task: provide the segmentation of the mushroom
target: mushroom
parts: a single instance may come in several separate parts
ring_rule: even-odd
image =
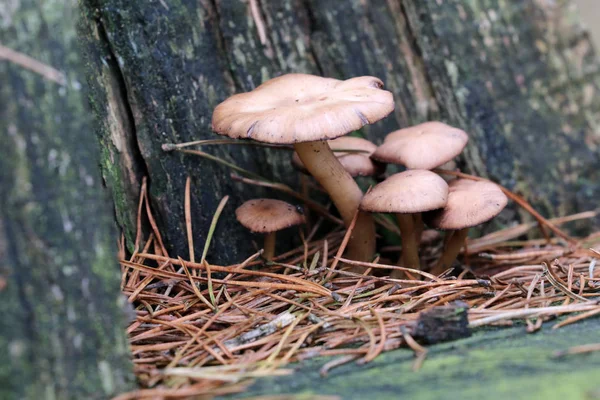
[[[423,169],[430,170],[438,167],[448,162],[461,153],[468,141],[468,135],[463,131],[438,121],[430,121],[395,131],[387,135],[384,141],[370,157],[374,160],[385,163],[399,164],[404,166],[408,169]],[[416,241],[420,242],[423,225],[421,214],[416,214],[414,223],[416,227]]]
[[[383,142],[371,156],[374,160],[387,163],[401,164],[410,169],[423,169],[430,170],[446,163],[461,153],[468,141],[468,136],[464,131],[436,121],[432,121],[395,131],[387,135]]]
[[[329,146],[344,168],[352,177],[367,176],[379,176],[383,171],[384,165],[371,159],[370,156],[377,148],[375,144],[363,138],[347,136],[343,136],[333,140],[328,141]],[[298,154],[294,151],[291,161],[294,168],[303,173],[308,173]],[[361,152],[344,152],[343,150],[359,151]]]
[[[450,181],[449,186],[448,202],[444,209],[425,214],[427,225],[437,229],[452,230],[451,236],[447,239],[444,251],[431,273],[439,274],[449,268],[459,253],[467,237],[469,228],[478,225],[491,219],[500,213],[507,203],[507,198],[498,185],[488,181],[476,181],[464,179]]]
[[[360,206],[363,211],[392,213],[396,214],[402,237],[402,265],[409,268],[420,269],[420,264],[418,250],[419,245],[415,231],[414,215],[424,212],[442,208],[446,205],[448,194],[448,185],[439,175],[427,170],[418,170],[414,169],[394,174],[365,194]]]
[[[304,216],[300,213],[296,207],[286,202],[280,200],[260,198],[247,201],[237,208],[235,213],[238,221],[252,232],[265,233],[263,257],[268,261],[272,260],[275,252],[276,232],[305,222]]]
[[[250,92],[233,95],[214,109],[212,121],[213,130],[218,134],[276,144],[294,144],[295,149],[306,168],[328,193],[347,227],[351,224],[363,195],[358,185],[333,154],[326,141],[342,136],[385,117],[394,109],[392,93],[382,90],[383,82],[375,77],[357,77],[345,81],[302,74],[290,74],[269,80]],[[375,252],[375,227],[372,217],[366,213],[359,213],[348,247],[348,257],[360,260],[369,260]]]

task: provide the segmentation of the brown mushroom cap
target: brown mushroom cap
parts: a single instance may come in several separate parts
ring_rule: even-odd
[[[234,138],[246,138],[269,143],[281,144],[333,139],[358,129],[367,124],[375,122],[387,116],[394,108],[392,93],[382,90],[383,84],[378,78],[366,76],[349,79],[344,81],[305,74],[288,74],[269,80],[250,92],[238,94],[230,97],[215,108],[212,120],[212,127],[216,133]]]
[[[448,203],[444,209],[426,214],[425,218],[428,225],[435,228],[447,230],[456,230],[475,226],[487,221],[499,214],[506,205],[508,200],[498,185],[487,181],[476,181],[465,179],[458,179],[449,183]]]
[[[370,155],[378,148],[375,144],[363,138],[347,136],[343,136],[336,139],[328,141],[330,148],[335,151],[334,153],[344,168],[352,177],[363,176],[372,176],[380,174],[382,171],[381,165],[371,160]],[[307,174],[309,174],[297,153],[295,151],[292,156],[291,162],[295,169]],[[359,153],[346,153],[335,150],[359,150],[364,151]]]
[[[468,141],[468,135],[463,131],[440,122],[432,121],[395,131],[387,135],[382,145],[372,154],[372,158],[381,162],[401,164],[410,169],[433,169],[449,161],[461,153]]]
[[[237,208],[235,213],[238,221],[244,226],[253,232],[266,233],[274,232],[296,225],[304,223],[305,219],[295,206],[283,201],[272,199],[263,199],[255,199],[247,201]]]
[[[448,198],[448,185],[439,175],[427,170],[409,170],[392,175],[383,182],[377,185],[370,191],[364,195],[360,208],[366,211],[375,212],[398,213],[416,213],[428,211],[441,208],[445,206]]]

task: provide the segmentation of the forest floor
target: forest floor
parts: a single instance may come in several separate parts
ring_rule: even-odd
[[[568,222],[596,217],[595,212],[517,225],[468,241],[457,274],[450,270],[438,276],[393,265],[398,248],[380,249],[389,259],[377,257],[373,262],[355,262],[342,257],[352,229],[336,226],[322,233],[319,227],[325,219],[336,220],[324,214],[302,237],[302,245],[276,257],[272,263],[262,260],[260,251],[238,264],[226,266],[212,265],[205,259],[214,230],[210,231],[200,260],[195,260],[190,218],[186,219],[190,251],[188,259],[169,256],[153,218],[145,186],[141,192],[139,226],[146,220],[153,231],[145,238],[138,234],[134,253],[128,257],[122,247],[122,289],[135,308],[135,317],[128,329],[136,376],[142,389],[117,396],[119,400],[145,398],[213,396],[241,393],[245,396],[299,393],[306,397],[337,395],[346,400],[376,393],[378,399],[406,394],[411,398],[439,398],[445,392],[465,398],[479,398],[487,392],[519,398],[597,398],[599,389],[596,377],[600,371],[599,301],[600,283],[595,263],[600,256],[600,232],[578,240],[570,237],[557,227]],[[434,231],[426,231],[420,252],[424,265],[432,265],[443,248],[443,236]],[[537,227],[556,236],[543,239],[519,240]],[[215,215],[211,226],[215,227],[228,199],[224,198]],[[380,227],[395,230],[389,219],[377,218]],[[404,279],[390,278],[390,269],[404,272]],[[186,215],[190,215],[189,199],[185,199]]]

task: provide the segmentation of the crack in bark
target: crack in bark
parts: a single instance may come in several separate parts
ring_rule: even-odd
[[[216,24],[216,32],[217,45],[219,52],[225,56],[226,62],[227,73],[224,74],[225,79],[228,80],[231,87],[230,93],[240,92],[244,88],[242,82],[233,69],[233,63],[230,57],[231,52],[229,51],[221,26],[221,16],[218,9],[217,0],[206,0],[210,6],[209,12],[214,12]]]
[[[436,96],[436,92],[430,76],[423,59],[423,52],[417,40],[417,37],[411,24],[411,20],[408,15],[404,1],[405,0],[397,0],[398,2],[400,12],[400,16],[403,20],[406,34],[406,41],[408,44],[413,55],[414,66],[416,70],[420,71],[423,77],[423,81],[427,86],[425,90],[433,96],[437,109],[435,110],[428,110],[426,116],[429,120],[432,113],[432,111],[439,112],[440,108],[440,104]]]
[[[129,95],[125,76],[119,64],[116,53],[110,40],[101,18],[96,16],[95,20],[98,30],[99,38],[107,52],[105,59],[111,73],[112,78],[114,78],[117,88],[116,99],[123,108],[125,112],[124,118],[126,119],[122,125],[130,132],[127,132],[127,142],[130,156],[131,154],[133,167],[139,168],[138,175],[141,171],[142,176],[148,176],[148,170],[147,165],[143,157],[138,141],[134,115],[132,106],[129,100]],[[138,179],[138,187],[141,186],[141,179]]]
[[[104,137],[112,142],[111,156],[110,163],[115,164],[116,174],[108,171],[110,167],[106,165],[102,166],[103,172],[102,177],[105,186],[109,188],[115,203],[126,202],[132,206],[119,210],[117,206],[113,207],[115,219],[125,235],[128,247],[132,248],[135,237],[137,207],[133,206],[138,200],[143,177],[147,177],[150,185],[148,165],[142,154],[138,139],[133,108],[130,99],[124,72],[119,65],[117,55],[100,15],[94,15],[93,19],[97,32],[98,46],[108,72],[101,73],[105,78],[105,87],[107,115],[104,128],[107,133]],[[107,174],[112,175],[112,179],[107,179]],[[115,153],[119,160],[115,160]]]
[[[308,52],[313,60],[319,75],[324,76],[324,70],[320,62],[313,45],[312,44],[312,39],[313,33],[317,32],[316,26],[317,24],[315,15],[310,4],[310,0],[302,0],[302,3],[306,11],[307,17],[309,22],[308,27]]]

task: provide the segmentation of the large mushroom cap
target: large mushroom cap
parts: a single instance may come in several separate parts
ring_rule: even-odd
[[[377,185],[370,191],[364,195],[360,208],[366,211],[375,212],[398,213],[415,213],[428,211],[441,208],[445,206],[448,198],[448,185],[439,175],[427,170],[409,170],[392,175],[383,182]]]
[[[433,169],[451,160],[462,152],[468,140],[468,135],[463,131],[440,122],[432,121],[395,131],[387,135],[382,145],[373,153],[372,158],[379,161],[388,163],[401,164],[410,169]]]
[[[456,230],[476,226],[491,219],[500,213],[507,203],[507,198],[498,185],[487,181],[476,181],[464,179],[460,179],[450,182],[449,187],[448,202],[444,209],[428,213],[425,218],[428,225],[435,228],[447,230]]]
[[[382,171],[381,164],[374,162],[369,156],[378,148],[375,144],[363,138],[347,136],[343,136],[336,139],[328,141],[330,147],[344,168],[352,177],[363,176],[370,176],[379,175]],[[304,173],[308,173],[297,152],[293,152],[291,164],[298,170]],[[344,152],[338,150],[359,150],[362,152]]]
[[[253,199],[246,202],[236,209],[236,218],[241,224],[253,232],[266,233],[278,231],[292,226],[304,223],[305,219],[295,206],[283,201],[272,199]]]
[[[375,122],[387,116],[394,108],[392,93],[382,90],[383,84],[381,80],[368,76],[352,78],[345,81],[303,74],[288,74],[269,80],[250,92],[238,94],[230,97],[215,108],[212,120],[212,127],[216,133],[234,138],[246,138],[269,143],[281,144],[333,139],[358,129],[367,124]]]

